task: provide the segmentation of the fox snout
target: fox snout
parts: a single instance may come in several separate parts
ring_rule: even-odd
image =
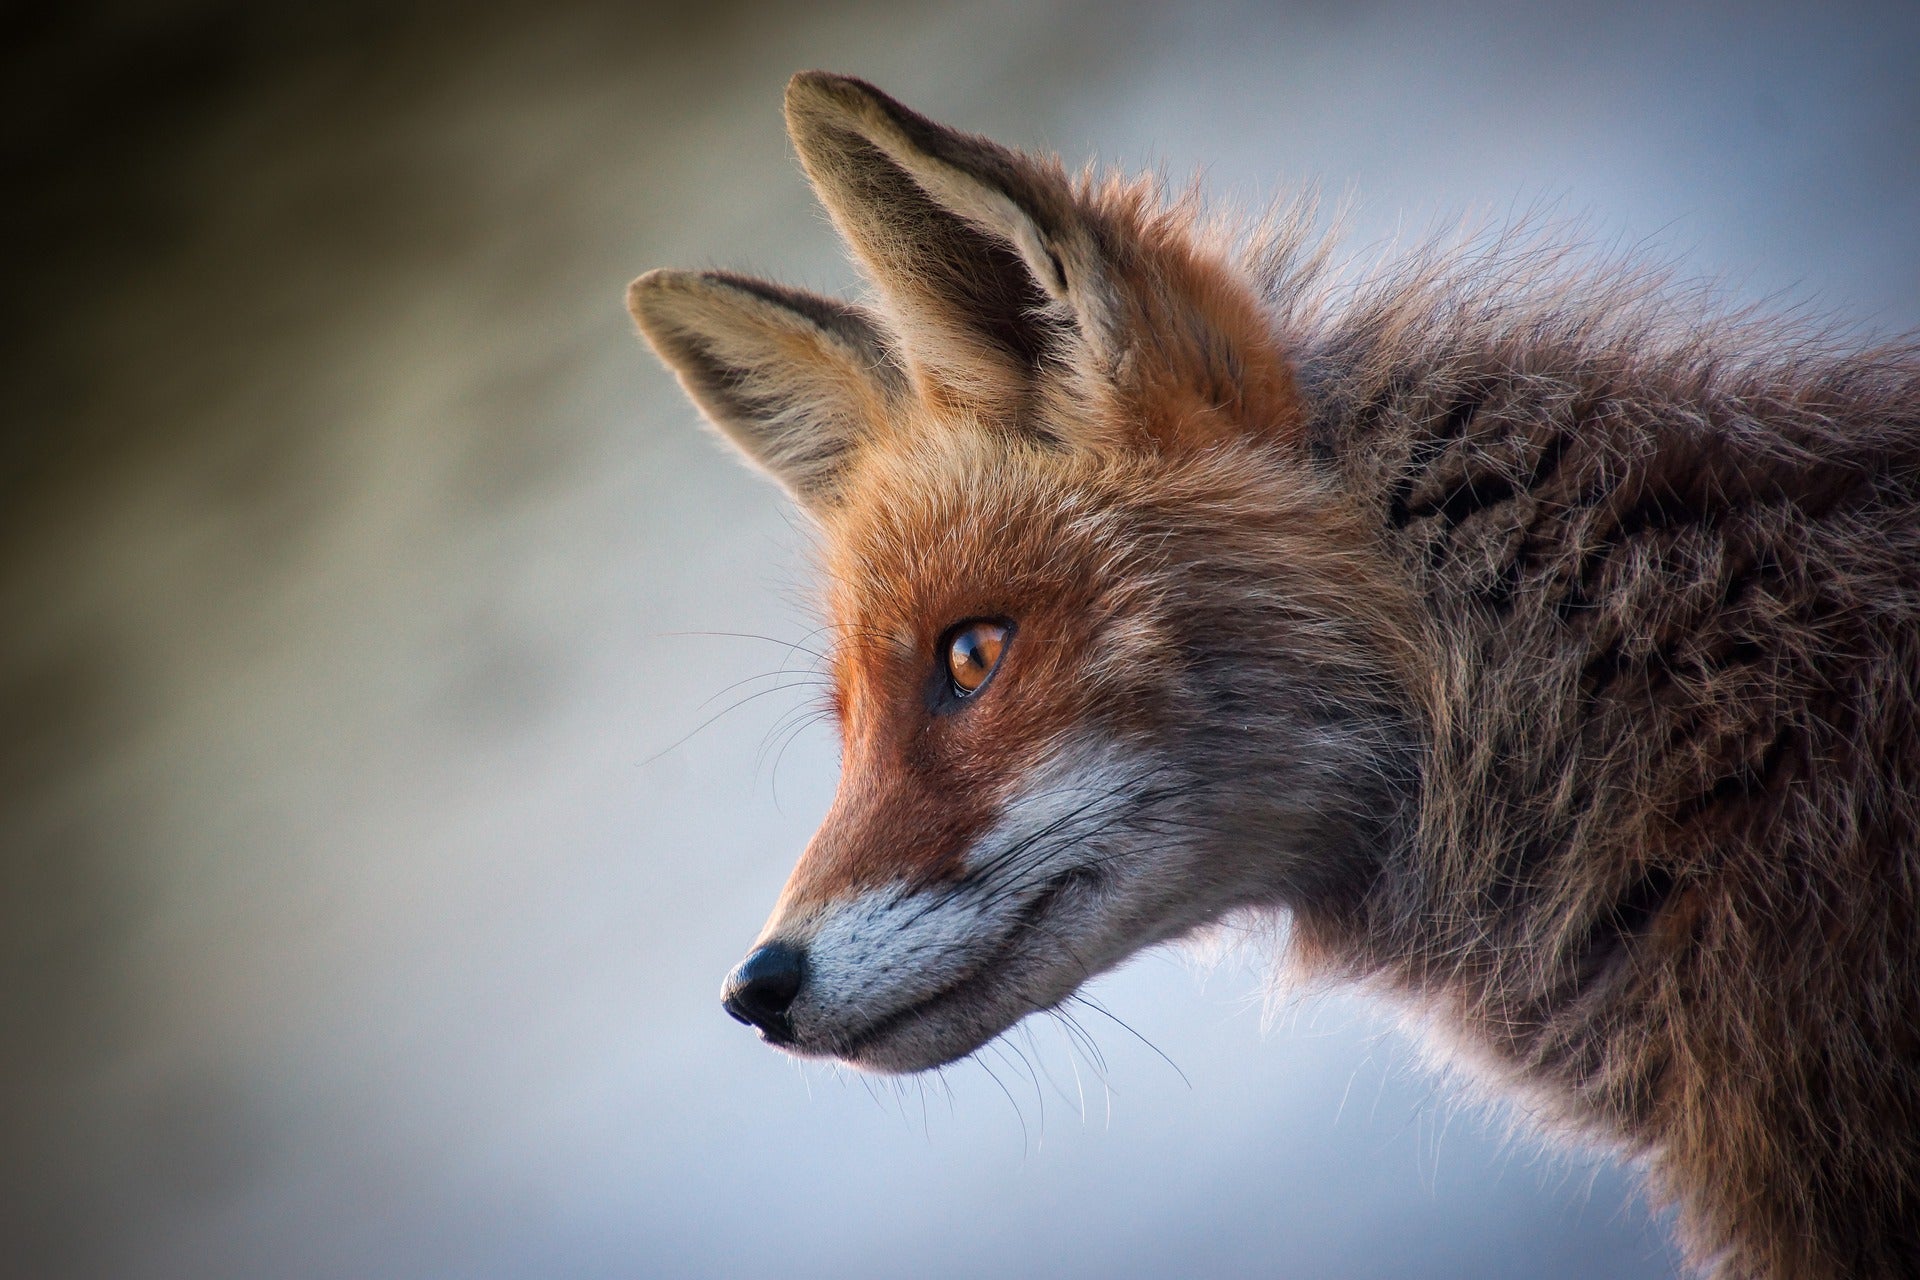
[[[971,1052],[1027,1014],[1065,999],[1092,971],[1131,949],[1135,941],[1114,925],[1137,914],[1122,908],[1141,888],[1130,829],[1144,809],[1165,804],[1170,793],[1138,785],[1142,770],[1082,757],[1056,762],[1001,806],[958,849],[937,859],[938,873],[876,875],[863,843],[911,840],[913,832],[873,819],[888,807],[841,806],[803,858],[761,940],[724,981],[723,1009],[773,1045],[803,1056],[835,1058],[871,1069],[897,1073],[937,1066]],[[934,831],[921,831],[936,846],[945,843]],[[867,789],[856,774],[851,791]]]

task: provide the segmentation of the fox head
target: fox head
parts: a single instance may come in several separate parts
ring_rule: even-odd
[[[1368,516],[1315,461],[1297,372],[1246,278],[1146,184],[1069,179],[1062,167],[935,124],[856,79],[804,72],[788,86],[786,121],[806,172],[878,296],[873,310],[727,273],[654,271],[633,282],[629,302],[641,331],[714,426],[812,516],[824,543],[834,699],[844,750],[839,792],[747,959],[726,981],[725,1007],[783,1049],[885,1071],[923,1070],[963,1056],[1136,951],[1249,907],[1290,909],[1299,937],[1355,908],[1372,878],[1402,790],[1410,611]]]

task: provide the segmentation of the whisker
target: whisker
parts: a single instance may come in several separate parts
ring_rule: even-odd
[[[784,647],[791,651],[801,652],[820,660],[824,661],[828,655],[810,648],[798,641],[787,641],[761,634],[719,630],[687,630],[654,633],[658,636],[672,638],[733,638],[757,640]],[[829,628],[822,626],[807,632],[805,638],[810,638]]]
[[[1038,1112],[1038,1133],[1034,1146],[1035,1154],[1044,1150],[1046,1113],[1045,1108],[1045,1096],[1037,1074],[1022,1049],[1009,1038],[1002,1036],[990,1042],[1004,1062],[1010,1057],[1019,1064],[1020,1069],[1028,1076],[1035,1093]]]
[[[968,1059],[978,1064],[1005,1096],[1013,1110],[1022,1132],[1022,1149],[1023,1159],[1028,1152],[1029,1135],[1024,1115],[1011,1092],[976,1050],[973,1054],[968,1055]]]
[[[1076,993],[1071,999],[1104,1016],[1139,1041],[1170,1067],[1188,1088],[1192,1089],[1192,1083],[1181,1068],[1167,1055],[1143,1035],[1090,997]]]
[[[760,698],[802,686],[798,684],[786,684],[758,691],[746,696],[707,718],[672,743],[641,762],[641,768],[650,765],[679,748],[719,720]]]
[[[795,679],[796,684],[825,683],[825,678],[818,673],[807,669],[783,667],[770,672],[763,672],[730,682],[705,699],[694,708],[696,712],[703,710],[728,693],[738,688],[763,680],[787,678]]]
[[[1086,1122],[1085,1093],[1079,1069],[1078,1056],[1073,1039],[1057,1010],[1049,1010],[1050,1019],[1060,1033],[1062,1041],[1066,1047],[1068,1064],[1072,1073],[1075,1086],[1075,1101],[1083,1129]]]

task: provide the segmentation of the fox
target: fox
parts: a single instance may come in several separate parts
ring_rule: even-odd
[[[1703,300],[1627,263],[1568,266],[1566,253],[1525,240],[1427,252],[1344,282],[1306,214],[1236,231],[1155,178],[1085,172],[933,122],[859,79],[809,70],[788,84],[784,118],[803,170],[874,293],[860,305],[729,272],[653,270],[629,286],[636,326],[714,429],[787,492],[818,533],[842,774],[831,806],[722,997],[725,1010],[780,1050],[882,1073],[918,1073],[963,1058],[1133,954],[1234,918],[1282,920],[1289,967],[1384,995],[1548,1134],[1618,1152],[1674,1216],[1688,1265],[1717,1278],[1920,1276],[1920,342],[1865,342]]]

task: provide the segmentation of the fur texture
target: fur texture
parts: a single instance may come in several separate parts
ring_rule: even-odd
[[[639,325],[718,427],[791,490],[822,527],[845,758],[841,791],[762,936],[807,952],[809,977],[769,1040],[883,1070],[917,1070],[964,1054],[1131,952],[1248,907],[1288,911],[1300,961],[1411,1000],[1552,1124],[1640,1156],[1657,1194],[1677,1200],[1691,1257],[1722,1277],[1920,1275],[1920,356],[1912,346],[1853,351],[1762,320],[1720,318],[1626,270],[1578,272],[1524,243],[1420,255],[1358,284],[1339,284],[1301,218],[1283,219],[1234,248],[1147,182],[1095,181],[929,122],[859,81],[807,72],[788,89],[788,124],[810,178],[881,296],[875,312],[721,274],[652,273],[631,291]],[[1012,627],[1001,662],[979,693],[959,696],[942,675],[944,637],[978,617]]]

